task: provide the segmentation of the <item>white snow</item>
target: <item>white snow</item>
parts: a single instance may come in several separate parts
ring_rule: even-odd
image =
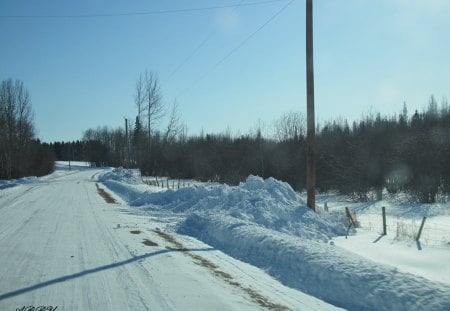
[[[17,186],[26,184],[30,184],[35,182],[39,179],[36,177],[25,177],[23,178],[11,180],[0,180],[0,190],[9,188]]]
[[[348,239],[344,237],[338,237],[334,239],[336,245],[378,263],[398,268],[399,271],[408,272],[431,280],[445,283],[450,285],[450,247],[435,248],[423,246],[414,241],[399,240],[390,235],[385,236],[364,230],[358,230],[358,234]]]
[[[338,308],[299,291],[284,286],[261,270],[232,258],[200,241],[171,232],[156,230],[170,218],[152,216],[137,208],[123,204],[108,204],[97,192],[96,179],[103,170],[85,168],[59,170],[52,175],[37,179],[33,182],[0,191],[0,310],[13,310],[26,306],[56,306],[62,310],[268,310],[334,310]],[[170,235],[178,245],[162,237],[161,232]],[[177,250],[179,245],[183,245],[184,250]],[[142,244],[146,239],[149,245]],[[99,188],[105,189],[100,183]]]
[[[188,217],[181,227],[179,232],[198,237],[208,244],[223,250],[229,254],[264,269],[290,287],[296,288],[336,305],[353,310],[369,309],[386,310],[407,310],[422,309],[424,305],[430,310],[446,310],[450,305],[450,286],[438,283],[410,274],[401,272],[394,268],[375,264],[357,255],[338,249],[332,245],[304,239],[281,233],[253,224],[240,221],[235,218],[212,215],[204,216],[197,215]]]
[[[255,176],[251,176],[237,187],[231,187],[224,185],[190,187],[177,190],[171,190],[155,193],[150,190],[142,194],[134,193],[130,206],[157,206],[163,209],[177,213],[211,212],[228,215],[273,229],[293,234],[307,238],[320,239],[327,241],[331,236],[345,234],[345,227],[342,220],[331,217],[327,219],[309,211],[306,207],[301,197],[286,183],[270,178],[265,180]]]
[[[344,220],[342,210],[335,207],[349,205],[358,211],[359,220],[363,221],[368,204],[351,205],[332,195],[324,196],[326,200],[335,199],[330,202],[334,209],[331,213],[312,213],[306,208],[301,196],[294,192],[289,185],[270,178],[266,180],[251,175],[245,182],[236,187],[221,185],[192,187],[155,193],[152,189],[134,192],[132,196],[124,195],[117,186],[118,195],[128,199],[129,204],[142,215],[146,215],[166,229],[192,236],[232,256],[259,267],[287,285],[341,307],[356,310],[364,309],[375,310],[420,310],[424,309],[445,310],[450,309],[450,287],[445,278],[434,277],[438,268],[428,269],[424,267],[437,266],[434,261],[439,261],[445,272],[450,267],[447,248],[431,251],[428,257],[422,257],[420,265],[414,269],[412,263],[400,252],[397,260],[382,260],[369,254],[382,254],[376,251],[366,253],[367,246],[358,247],[358,241],[363,235],[361,230],[353,230],[350,239],[336,238],[345,234]],[[386,247],[385,251],[395,256],[393,250]],[[370,241],[365,240],[360,245],[375,244]],[[432,215],[442,215],[439,209]],[[427,208],[428,214],[436,208]],[[394,215],[391,208],[389,217]],[[397,218],[402,213],[397,210]],[[131,193],[123,187],[125,193]],[[422,210],[409,207],[413,210]]]
[[[314,213],[305,207],[303,196],[293,191],[289,185],[271,178],[264,180],[253,175],[238,186],[193,183],[192,187],[170,190],[145,185],[137,172],[123,169],[93,169],[80,165],[68,170],[64,163],[60,163],[56,172],[49,176],[1,183],[18,185],[0,190],[0,310],[12,309],[27,305],[58,305],[62,309],[89,310],[93,309],[158,310],[258,310],[262,309],[333,310],[340,307],[352,310],[450,310],[450,236],[449,232],[450,208],[448,204],[422,205],[391,198],[378,202],[354,204],[335,194],[318,196],[318,213]],[[344,205],[355,211],[362,226],[345,239],[346,225]],[[423,216],[428,217],[419,243],[410,236]],[[381,206],[386,206],[388,222],[388,236],[381,236]],[[108,204],[97,192],[96,183],[120,203]],[[321,207],[326,201],[331,213],[324,213]]]
[[[356,211],[358,220],[363,228],[357,229],[357,234],[348,239],[338,237],[334,239],[336,245],[378,263],[395,267],[401,271],[415,274],[431,280],[450,284],[450,204],[422,204],[409,202],[405,197],[401,196],[370,203],[346,204]],[[386,209],[387,236],[382,235],[382,216],[381,209],[383,205]],[[424,216],[427,217],[419,240],[416,239],[422,220]]]

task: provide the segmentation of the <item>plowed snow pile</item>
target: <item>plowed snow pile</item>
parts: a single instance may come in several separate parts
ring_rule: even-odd
[[[101,182],[114,192],[118,194],[121,198],[127,202],[131,201],[135,199],[148,189],[147,185],[143,184],[142,179],[136,173],[136,171],[125,169],[120,167],[112,170],[108,172],[102,174],[98,177],[98,181]]]
[[[135,171],[126,169],[119,167],[120,168],[116,168],[109,172],[107,172],[99,176],[98,181],[102,182],[114,180],[114,181],[118,181],[122,183],[131,184],[142,184],[142,180],[136,175]]]
[[[218,185],[206,187],[184,188],[176,191],[172,190],[157,193],[147,192],[131,202],[132,206],[155,205],[177,213],[183,212],[188,215],[205,214],[219,214],[231,216],[235,218],[276,230],[293,234],[307,238],[327,240],[333,236],[345,234],[345,228],[342,222],[327,220],[309,210],[300,197],[288,184],[271,178],[264,180],[259,177],[251,176],[237,187],[232,187],[224,185]]]
[[[341,217],[336,214],[318,215],[307,208],[299,195],[287,184],[271,178],[264,180],[258,177],[251,176],[243,183],[236,187],[221,185],[192,187],[178,190],[168,190],[163,192],[141,191],[129,192],[134,186],[126,185],[126,176],[122,182],[119,171],[119,177],[114,176],[113,189],[132,206],[145,211],[150,215],[165,213],[178,216],[177,232],[195,237],[214,247],[242,260],[259,267],[286,284],[338,306],[354,310],[450,310],[450,286],[407,273],[403,273],[394,268],[380,265],[337,247],[326,242],[332,237],[345,234],[345,227]],[[109,188],[111,183],[102,176],[103,181]]]

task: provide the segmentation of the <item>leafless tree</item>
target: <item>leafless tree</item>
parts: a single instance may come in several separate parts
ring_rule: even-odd
[[[184,129],[184,127],[180,122],[180,114],[178,108],[178,103],[175,101],[172,107],[167,127],[164,134],[164,141],[169,142],[174,142],[178,136],[182,134]]]
[[[152,134],[154,130],[155,123],[159,121],[164,115],[164,108],[159,84],[157,75],[154,73],[147,70],[143,73],[141,73],[136,83],[135,103],[138,110],[137,122],[138,122],[142,125],[146,126],[146,138],[147,144],[146,149],[140,142],[137,148],[137,152],[140,154],[145,151],[147,155],[145,161],[145,170],[150,174],[152,163],[151,156],[152,158]]]
[[[162,98],[159,84],[158,79],[156,74],[147,70],[144,73],[140,74],[136,82],[135,95],[135,104],[138,111],[138,116],[141,122],[143,122],[145,117],[147,123],[147,127],[148,135],[151,136],[152,127],[153,123],[161,119],[164,115],[164,108],[162,102]]]
[[[291,111],[286,113],[285,113],[279,118],[275,120],[274,124],[275,138],[279,141],[297,140],[298,139],[305,136],[306,128],[304,115],[298,112]]]
[[[158,80],[157,75],[149,71],[145,71],[143,78],[144,84],[144,92],[145,108],[147,112],[147,127],[149,139],[151,136],[152,124],[157,121],[161,119],[164,115],[164,108],[162,102],[162,98],[159,84]]]
[[[15,175],[21,175],[21,170],[25,170],[29,167],[25,152],[34,135],[34,128],[32,123],[33,113],[31,108],[30,97],[28,92],[24,86],[23,81],[9,79],[1,82],[0,89],[0,175],[11,178]]]
[[[138,111],[138,118],[141,119],[141,115],[146,112],[145,111],[145,106],[144,108],[145,102],[145,96],[144,83],[142,75],[142,73],[137,80],[136,82],[135,95],[135,104]]]

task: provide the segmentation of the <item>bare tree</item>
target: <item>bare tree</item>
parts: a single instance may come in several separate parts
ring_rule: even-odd
[[[147,144],[146,148],[147,156],[145,160],[145,166],[144,170],[150,173],[152,152],[151,147],[152,141],[152,133],[154,124],[164,116],[164,107],[162,103],[162,98],[157,75],[147,70],[140,75],[136,83],[135,103],[138,110],[137,122],[144,125],[146,120],[147,140]],[[142,152],[145,146],[139,145],[138,148],[138,152]]]
[[[174,142],[179,135],[183,133],[184,127],[180,122],[180,114],[178,108],[178,103],[175,101],[172,107],[172,109],[170,115],[168,124],[164,134],[164,141],[169,142]]]
[[[34,128],[32,123],[33,115],[31,106],[29,93],[24,86],[23,81],[9,79],[1,82],[0,89],[0,175],[9,178],[23,175],[27,170],[31,169],[31,164],[28,160],[28,151],[30,143],[33,139],[34,135]]]
[[[144,118],[147,119],[147,130],[150,137],[153,122],[157,121],[163,117],[164,113],[164,108],[162,102],[162,98],[158,80],[157,75],[147,70],[144,73],[140,74],[136,82],[135,95],[135,104],[138,111],[138,116],[141,122],[142,122]]]
[[[145,108],[147,111],[147,127],[149,139],[151,136],[151,128],[152,124],[160,119],[164,116],[164,108],[162,104],[162,99],[158,79],[156,75],[152,72],[146,71],[144,75],[144,92],[145,90],[144,97],[146,103]]]
[[[17,104],[17,122],[18,142],[20,145],[24,145],[30,142],[34,135],[34,129],[32,125],[33,116],[33,112],[31,106],[29,92],[25,88],[22,81],[17,80],[15,88],[16,88]]]
[[[138,111],[138,118],[141,119],[141,115],[146,112],[145,111],[145,88],[143,79],[142,74],[141,74],[137,80],[136,82],[135,95],[135,104]]]
[[[279,118],[275,120],[274,124],[275,138],[279,141],[297,140],[301,137],[305,137],[306,128],[304,115],[298,112],[291,111],[286,113],[285,113]]]

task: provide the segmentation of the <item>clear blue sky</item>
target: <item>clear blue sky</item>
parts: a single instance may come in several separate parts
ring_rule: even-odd
[[[23,80],[31,95],[38,137],[45,141],[70,140],[81,138],[83,130],[101,125],[122,126],[124,117],[133,118],[136,114],[133,97],[135,82],[139,74],[147,69],[159,75],[164,103],[169,105],[176,99],[179,104],[182,120],[188,127],[188,133],[219,132],[228,128],[245,133],[259,121],[269,124],[282,113],[292,110],[306,112],[305,77],[305,0],[295,0],[275,18],[270,19],[291,0],[281,0],[276,2],[238,7],[161,14],[112,17],[0,18],[0,81],[9,77]],[[320,122],[341,117],[354,120],[370,112],[391,115],[400,111],[405,100],[410,113],[425,106],[432,93],[439,100],[450,95],[450,0],[315,0],[314,5],[314,46],[316,106],[316,118]],[[0,16],[46,15],[57,16],[178,10],[258,2],[262,0],[138,0],[134,1],[0,0]],[[193,55],[175,74],[171,75],[189,55]],[[268,24],[252,36],[254,32],[270,20]],[[204,42],[196,54],[191,53]]]

